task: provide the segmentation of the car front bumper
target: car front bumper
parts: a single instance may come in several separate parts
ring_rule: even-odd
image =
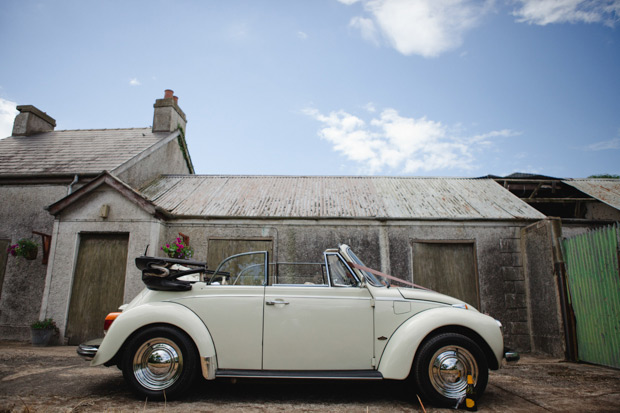
[[[505,348],[503,358],[509,363],[515,363],[519,361],[520,360],[520,356],[518,352]]]
[[[84,343],[79,345],[76,351],[78,355],[86,360],[92,360],[95,356],[103,339],[103,338],[96,339],[90,340]]]

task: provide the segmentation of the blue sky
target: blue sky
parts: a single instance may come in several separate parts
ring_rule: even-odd
[[[216,174],[452,176],[473,177],[490,174],[505,175],[519,171],[562,177],[584,177],[601,173],[620,174],[620,0],[507,0],[503,1],[417,0],[77,1],[2,0],[0,4],[0,137],[10,136],[16,105],[33,104],[57,120],[57,130],[139,127],[151,126],[154,101],[172,88],[188,118],[187,141],[197,173]]]

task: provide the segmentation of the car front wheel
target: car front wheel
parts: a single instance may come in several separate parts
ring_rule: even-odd
[[[431,338],[423,343],[419,349],[413,365],[413,375],[421,395],[428,401],[436,405],[443,406],[455,407],[460,400],[464,400],[467,384],[467,376],[472,375],[476,396],[481,395],[485,390],[488,380],[488,365],[485,355],[477,344],[469,338],[463,335],[455,333],[443,333]]]
[[[123,376],[134,391],[150,400],[159,400],[176,398],[188,390],[194,380],[198,367],[198,356],[193,342],[184,332],[169,326],[154,326],[141,331],[130,339],[125,351],[122,363]]]

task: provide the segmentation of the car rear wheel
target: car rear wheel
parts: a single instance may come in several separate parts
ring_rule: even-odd
[[[474,383],[475,394],[479,397],[484,391],[488,381],[488,364],[484,353],[474,341],[465,336],[455,333],[444,333],[431,338],[422,344],[414,361],[413,368],[413,376],[417,383],[420,394],[428,401],[436,405],[454,407],[465,396],[467,384],[467,375],[472,375]]]
[[[174,399],[189,389],[196,375],[198,368],[198,357],[193,341],[183,332],[175,328],[167,326],[154,326],[141,331],[130,340],[126,348],[122,363],[123,374],[125,379],[135,392],[152,400]]]

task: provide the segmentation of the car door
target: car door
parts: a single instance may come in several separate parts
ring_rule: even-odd
[[[218,369],[260,370],[262,366],[262,347],[264,292],[267,270],[268,252],[262,251],[235,255],[228,258],[221,263],[212,278],[210,285],[203,285],[195,296],[179,299],[178,302],[194,311],[203,321],[213,339],[217,354]]]
[[[265,287],[265,296],[263,346],[263,370],[372,370],[373,346],[373,310],[371,296],[367,288],[363,287],[339,255],[335,253],[325,253],[325,260],[328,271],[328,285],[274,285]]]

